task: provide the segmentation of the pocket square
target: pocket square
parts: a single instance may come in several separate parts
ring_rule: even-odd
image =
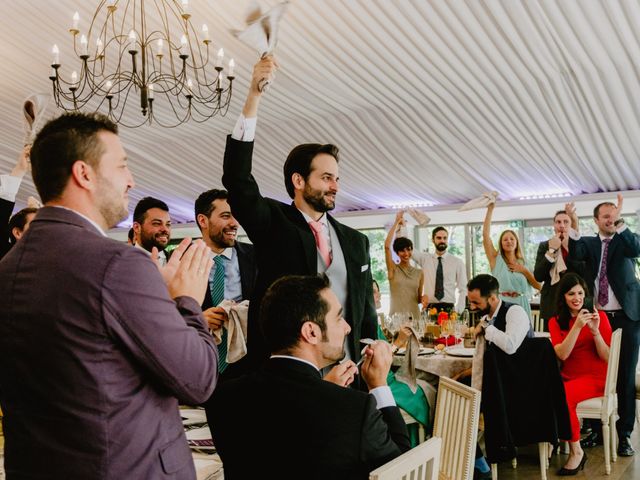
[[[364,272],[368,270],[369,269],[369,265],[367,264],[361,266],[361,272]]]

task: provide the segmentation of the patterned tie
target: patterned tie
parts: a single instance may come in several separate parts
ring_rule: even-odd
[[[609,297],[608,292],[609,285],[607,273],[607,260],[609,244],[611,239],[607,238],[602,240],[604,244],[604,247],[602,255],[600,271],[599,282],[598,302],[600,307],[604,307],[609,301]]]
[[[309,225],[314,235],[318,251],[326,266],[329,267],[331,263],[331,255],[329,249],[328,241],[325,235],[323,235],[323,224],[319,221],[310,221]]]
[[[438,301],[441,300],[444,296],[443,270],[442,257],[438,257],[438,264],[436,272],[435,296]]]
[[[215,270],[212,279],[210,276],[210,282],[211,300],[214,307],[219,305],[224,298],[224,279],[225,269],[223,255],[218,255],[214,257]],[[219,359],[218,370],[221,374],[225,370],[228,365],[226,361],[227,355],[227,339],[228,335],[227,330],[224,326],[222,329],[222,337],[221,342],[218,346]]]

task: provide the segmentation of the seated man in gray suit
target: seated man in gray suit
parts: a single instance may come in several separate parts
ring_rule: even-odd
[[[255,478],[303,479],[366,479],[370,471],[387,462],[410,448],[406,428],[386,381],[392,359],[390,346],[385,342],[376,342],[366,348],[360,373],[370,389],[369,394],[322,380],[320,369],[342,359],[345,354],[344,339],[351,329],[343,317],[343,310],[326,276],[285,276],[275,282],[266,292],[261,307],[261,324],[271,356],[262,370],[223,383],[212,397],[211,428],[215,445],[222,459],[227,480]]]
[[[201,307],[212,262],[206,246],[201,240],[187,250],[190,239],[184,240],[161,274],[147,253],[107,237],[105,232],[127,216],[128,192],[134,184],[115,125],[105,116],[68,113],[48,123],[38,134],[31,152],[33,179],[44,205],[38,212],[27,231],[0,263],[0,400],[4,416],[5,466],[8,478],[90,479],[196,479],[195,471],[178,410],[178,402],[201,403],[209,397],[217,379],[217,352],[202,315]]]

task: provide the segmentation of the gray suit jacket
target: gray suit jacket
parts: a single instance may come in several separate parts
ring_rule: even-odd
[[[104,237],[84,218],[69,210],[45,206],[38,213],[27,233],[0,263],[0,378],[0,398],[4,415],[5,465],[9,478],[91,479],[194,479],[195,472],[178,411],[178,402],[201,403],[211,395],[217,376],[217,350],[206,329],[199,304],[192,298],[182,296],[172,301],[155,266],[144,252]]]

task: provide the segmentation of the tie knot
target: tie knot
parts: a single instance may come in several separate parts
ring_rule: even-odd
[[[439,263],[440,262],[442,262],[442,258],[440,255],[438,258]]]
[[[318,234],[322,233],[323,226],[322,222],[318,221],[311,221],[310,220],[309,225],[314,232],[314,233]]]
[[[214,263],[216,266],[217,267],[221,265],[223,265],[223,256],[221,255],[216,255],[214,258]]]
[[[602,240],[602,241],[605,245],[609,243],[611,240],[611,238],[606,238]]]

